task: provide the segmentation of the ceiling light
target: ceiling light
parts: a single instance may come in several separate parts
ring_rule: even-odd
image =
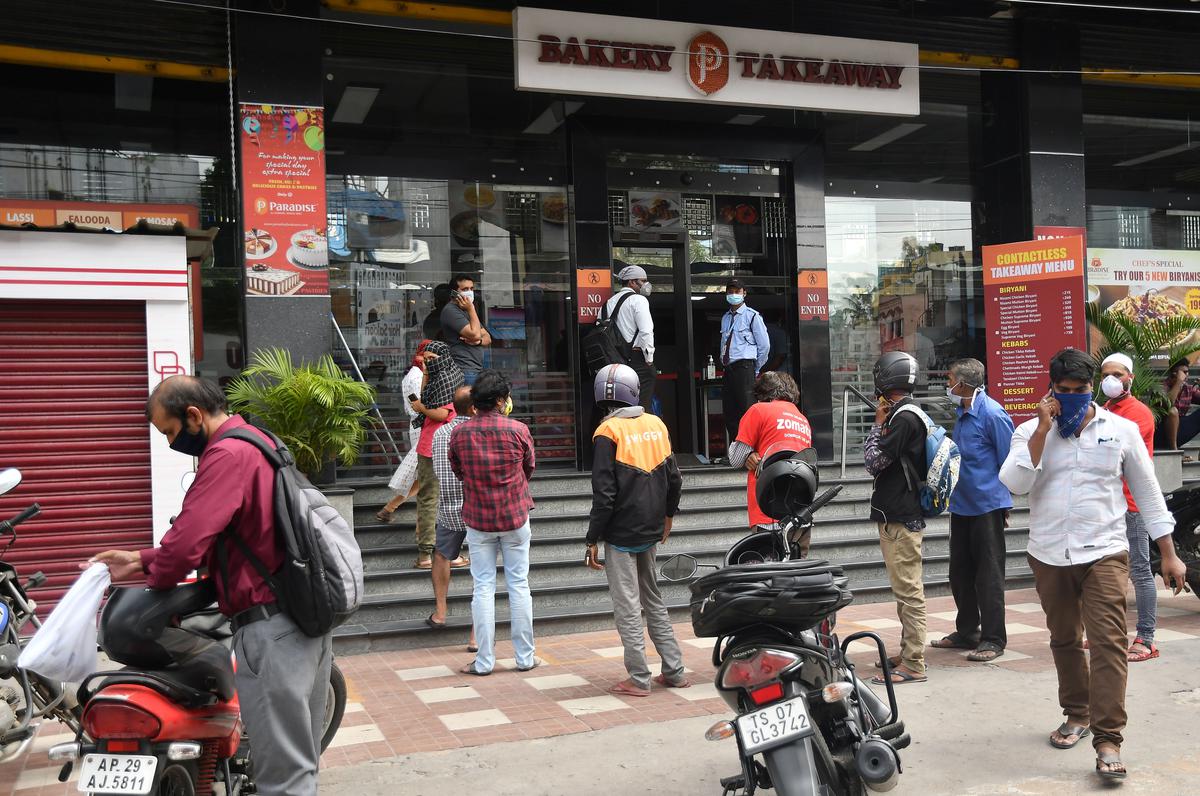
[[[765,118],[765,115],[747,114],[737,114],[725,122],[728,124],[748,126],[755,124]]]
[[[357,86],[347,85],[332,118],[334,123],[362,124],[373,105],[380,91],[378,87]]]
[[[876,136],[850,148],[850,151],[874,151],[895,141],[921,129],[926,125],[922,123],[902,123]]]
[[[1200,142],[1186,142],[1186,143],[1154,152],[1138,157],[1113,164],[1118,167],[1134,166],[1154,160],[1179,154],[1200,146]]]

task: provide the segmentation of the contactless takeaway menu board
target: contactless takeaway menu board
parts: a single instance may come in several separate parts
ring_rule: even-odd
[[[983,276],[987,341],[987,364],[989,392],[1018,423],[1035,416],[1037,404],[1048,388],[1048,361],[1059,350],[1070,346],[1086,350],[1085,292],[1083,238],[1074,236],[1060,239],[1020,242],[983,247]]]

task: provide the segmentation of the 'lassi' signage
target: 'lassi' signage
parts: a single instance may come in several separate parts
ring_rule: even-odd
[[[819,36],[520,7],[514,14],[516,87],[525,90],[755,106],[900,115],[919,115],[918,45],[914,44]]]

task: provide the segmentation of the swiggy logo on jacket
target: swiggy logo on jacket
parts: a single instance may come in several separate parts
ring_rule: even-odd
[[[657,416],[648,413],[635,418],[611,418],[602,423],[595,433],[595,437],[606,437],[614,442],[616,449],[616,462],[647,473],[652,472],[671,456],[669,434],[665,426]]]

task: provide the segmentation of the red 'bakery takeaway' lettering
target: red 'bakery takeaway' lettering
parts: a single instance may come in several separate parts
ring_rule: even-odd
[[[558,37],[550,35],[539,35],[540,45],[539,62],[646,71],[672,72],[671,58],[676,48],[669,45],[637,43],[586,39],[582,46],[576,36],[569,37],[565,43]]]

